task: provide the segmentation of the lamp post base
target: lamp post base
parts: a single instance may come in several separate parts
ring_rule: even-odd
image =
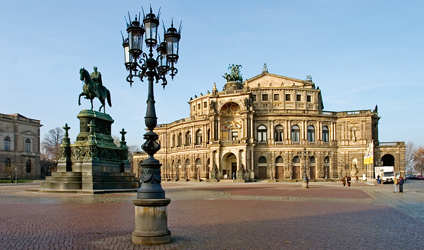
[[[170,202],[170,199],[134,199],[133,203],[135,206],[135,229],[132,234],[132,241],[134,244],[153,245],[165,244],[171,242],[171,233],[167,227],[167,206]]]

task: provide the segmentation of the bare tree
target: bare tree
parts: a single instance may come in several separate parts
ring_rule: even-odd
[[[422,147],[421,147],[416,150],[415,149],[414,156],[414,167],[415,171],[420,172],[422,176],[424,165],[424,148]]]
[[[128,150],[128,159],[130,163],[131,166],[133,161],[133,156],[134,152],[138,151],[140,150],[138,146],[134,145],[130,145],[132,146],[127,146]],[[120,147],[121,139],[121,138],[115,135],[112,135],[112,137],[114,140],[114,144],[118,147]]]
[[[405,153],[405,170],[407,174],[412,174],[412,171],[413,173],[415,163],[414,154],[417,148],[414,144],[413,142],[409,142],[406,144]]]
[[[47,159],[52,162],[56,163],[57,161],[60,157],[60,145],[62,142],[64,136],[64,132],[62,128],[58,127],[55,128],[50,130],[44,137],[42,143],[41,142],[43,152],[42,153],[42,158]]]

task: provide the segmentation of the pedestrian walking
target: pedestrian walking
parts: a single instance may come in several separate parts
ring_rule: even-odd
[[[397,178],[396,179],[396,174],[394,177],[394,193],[397,193],[398,192],[398,188],[399,182]]]
[[[378,175],[377,178],[377,184],[380,184],[380,175]]]
[[[347,182],[349,188],[351,185],[351,177],[349,176],[347,178]]]
[[[399,192],[402,193],[403,193],[403,187],[404,181],[403,177],[400,177],[399,180]]]
[[[355,183],[358,183],[359,179],[359,177],[357,176],[355,177],[356,179]]]
[[[347,185],[346,184],[346,179],[345,175],[342,179],[343,186]]]

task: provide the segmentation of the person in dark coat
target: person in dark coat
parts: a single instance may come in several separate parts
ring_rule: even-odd
[[[399,192],[402,193],[403,193],[403,187],[404,181],[403,177],[400,177],[399,180]]]
[[[351,185],[351,177],[349,176],[347,178],[347,182],[349,188]]]
[[[346,184],[346,177],[343,177],[342,180],[343,186],[347,185]]]

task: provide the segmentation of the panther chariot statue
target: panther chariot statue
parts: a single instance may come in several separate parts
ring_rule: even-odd
[[[242,85],[243,79],[240,72],[241,65],[238,65],[230,64],[228,68],[230,70],[230,74],[225,73],[223,77],[224,78],[228,81],[227,82],[224,87],[225,92],[226,91],[229,91],[241,89],[243,88],[243,83]]]
[[[230,74],[225,73],[223,77],[228,80],[226,82],[233,81],[241,83],[243,81],[242,77],[240,73],[240,68],[243,66],[239,65],[236,65],[232,64],[232,65],[230,64],[228,68],[230,70]]]
[[[83,88],[83,92],[79,96],[78,104],[81,105],[80,99],[83,95],[87,99],[89,99],[91,103],[91,110],[93,110],[93,99],[98,98],[102,105],[100,106],[99,111],[100,112],[103,106],[103,111],[105,114],[105,100],[107,99],[108,104],[110,107],[112,106],[111,101],[111,96],[109,90],[103,86],[102,82],[101,73],[98,71],[96,66],[94,66],[94,72],[90,75],[88,71],[84,68],[80,68],[80,80],[84,82]]]

